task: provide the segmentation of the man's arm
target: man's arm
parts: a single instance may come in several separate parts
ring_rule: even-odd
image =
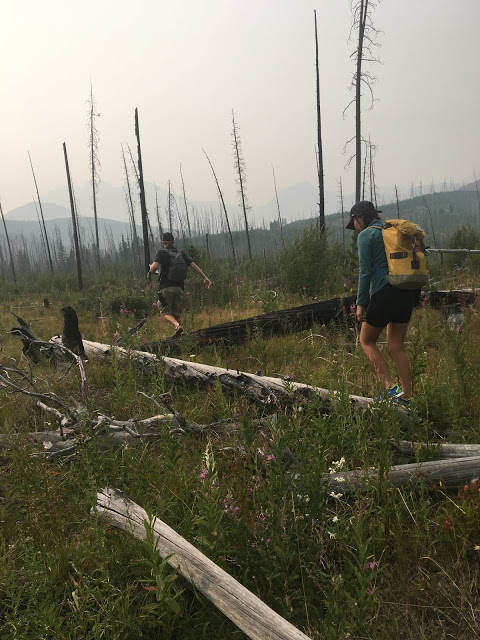
[[[150,268],[148,272],[147,273],[147,279],[151,280],[151,275],[156,273],[157,270],[159,266],[159,263],[155,261],[150,265]]]
[[[202,276],[204,280],[205,286],[209,289],[212,283],[211,282],[209,278],[208,278],[197,264],[191,261],[190,265],[193,269],[195,271],[201,276]]]

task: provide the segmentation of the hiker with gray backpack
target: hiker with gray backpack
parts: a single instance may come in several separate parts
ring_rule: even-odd
[[[208,290],[212,283],[197,264],[183,251],[177,249],[174,245],[174,237],[172,233],[167,232],[162,235],[162,248],[158,250],[147,274],[148,280],[159,268],[159,287],[158,296],[160,307],[160,314],[164,319],[175,327],[174,337],[179,337],[183,332],[181,317],[183,306],[182,296],[184,289],[184,282],[187,276],[189,266],[203,277],[205,285]]]
[[[406,335],[413,308],[419,305],[421,288],[428,280],[428,271],[425,258],[424,231],[412,221],[395,219],[383,221],[379,218],[380,211],[369,201],[359,201],[351,208],[349,222],[346,228],[359,232],[357,243],[359,262],[359,273],[356,306],[356,319],[361,322],[360,343],[365,354],[379,379],[386,387],[378,399],[390,399],[408,409],[412,396],[412,384],[409,364],[405,348]],[[387,347],[393,360],[400,383],[398,384],[377,344],[380,334],[387,327]]]

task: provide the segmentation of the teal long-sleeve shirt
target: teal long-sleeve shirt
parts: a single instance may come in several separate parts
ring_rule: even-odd
[[[372,225],[384,228],[385,224],[383,220],[373,220],[370,225],[359,233],[357,243],[359,262],[359,271],[357,297],[356,304],[365,306],[373,295],[387,284],[388,266],[381,229],[371,228]]]

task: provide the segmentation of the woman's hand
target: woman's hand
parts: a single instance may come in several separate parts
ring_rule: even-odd
[[[358,322],[363,322],[365,318],[364,309],[363,305],[357,305],[356,310],[356,318]]]

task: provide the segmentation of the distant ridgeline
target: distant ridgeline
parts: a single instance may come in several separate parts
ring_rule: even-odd
[[[396,203],[378,205],[382,210],[381,219],[401,217],[415,221],[426,230],[428,246],[434,246],[432,224],[440,248],[444,246],[454,231],[462,226],[470,226],[480,232],[480,207],[479,196],[475,190],[458,190],[449,192],[435,193],[400,201],[398,214]],[[208,252],[214,257],[231,259],[230,241],[227,232],[218,232],[219,224],[217,219],[213,232],[208,219],[203,220],[197,215],[192,227],[192,243],[189,239],[184,218],[180,221],[177,214],[174,223],[178,246],[188,250],[191,245]],[[316,224],[316,217],[280,224],[276,221],[262,227],[259,220],[250,231],[250,241],[253,254],[260,257],[281,253],[284,242],[289,243],[308,226]],[[7,229],[15,260],[46,263],[46,251],[39,222],[11,220],[6,216]],[[115,254],[130,256],[133,239],[130,223],[98,218],[101,253],[111,256]],[[72,223],[69,217],[44,220],[52,256],[56,263],[74,264]],[[330,242],[342,242],[343,237],[350,243],[351,233],[343,230],[349,214],[345,211],[342,224],[342,215],[337,213],[326,216],[327,231]],[[84,252],[92,252],[95,242],[95,227],[93,217],[79,217],[81,245]],[[248,254],[246,235],[238,219],[231,221],[237,229],[232,234],[238,260],[244,260]],[[0,260],[5,264],[8,260],[8,252],[3,225],[0,225]],[[150,212],[150,223],[154,241],[151,249],[152,255],[160,243],[158,225]],[[137,224],[136,229],[140,256],[143,236],[141,226]],[[291,217],[296,212],[282,210],[282,214]],[[254,209],[251,218],[256,214]]]

